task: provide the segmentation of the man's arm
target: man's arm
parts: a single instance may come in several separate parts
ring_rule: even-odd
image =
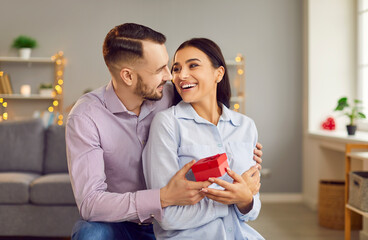
[[[93,121],[85,116],[78,116],[74,115],[69,117],[66,128],[67,157],[69,172],[74,194],[78,208],[83,219],[91,221],[102,221],[111,222],[140,220],[141,221],[151,218],[151,214],[160,219],[162,212],[160,205],[160,194],[159,190],[145,190],[136,192],[118,193],[109,192],[107,189],[103,151],[100,145],[99,135],[98,130]]]

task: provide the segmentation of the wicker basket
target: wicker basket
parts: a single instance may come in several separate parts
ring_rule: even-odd
[[[319,224],[324,227],[333,229],[344,230],[344,223],[345,205],[344,201],[345,187],[345,181],[327,180],[321,180],[319,187],[319,206],[318,210]],[[351,220],[352,224],[351,229],[354,230],[362,230],[362,218],[359,214],[352,212],[352,216]]]

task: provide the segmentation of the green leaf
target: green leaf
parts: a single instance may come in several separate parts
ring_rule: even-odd
[[[344,108],[349,106],[347,102],[347,97],[342,97],[344,98],[340,98],[338,101],[338,104],[336,108],[335,107],[335,111],[342,111]]]
[[[364,119],[366,118],[366,115],[360,112],[358,112],[358,117]]]
[[[355,99],[354,102],[354,103],[358,104],[356,103],[362,103],[362,101],[357,99]]]

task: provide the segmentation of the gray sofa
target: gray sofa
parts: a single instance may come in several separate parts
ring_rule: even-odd
[[[41,120],[30,120],[19,122],[4,122],[0,123],[0,236],[32,236],[55,237],[66,237],[70,236],[73,225],[79,219],[79,215],[74,198],[68,174],[65,146],[65,127],[61,126],[53,125],[46,129],[43,126]]]

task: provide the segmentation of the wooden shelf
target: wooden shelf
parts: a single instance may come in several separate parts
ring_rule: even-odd
[[[28,59],[23,59],[19,57],[0,57],[0,62],[18,62],[35,63],[53,63],[56,61],[49,57],[32,57]]]
[[[368,152],[350,152],[352,153],[348,153],[347,156],[351,157],[352,159],[363,160],[361,161],[368,160]]]
[[[240,61],[241,62],[238,62],[234,60],[225,60],[226,65],[230,66],[234,66],[244,64],[244,63]]]
[[[30,99],[43,100],[41,99],[48,100],[57,99],[56,97],[48,96],[44,96],[37,94],[31,94],[30,96],[26,96],[19,94],[0,94],[0,98],[9,99],[26,99],[24,100]]]
[[[352,206],[353,205],[347,204],[346,203],[346,208],[350,209],[350,210],[355,212],[365,217],[368,217],[368,212],[365,212],[357,208]]]
[[[230,100],[230,102],[240,102],[244,101],[244,97],[231,97]]]

